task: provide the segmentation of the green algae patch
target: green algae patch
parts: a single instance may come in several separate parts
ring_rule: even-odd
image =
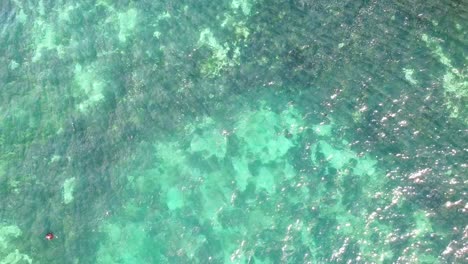
[[[82,112],[87,112],[91,108],[100,102],[104,100],[103,90],[105,86],[104,81],[100,79],[95,65],[89,65],[84,67],[80,64],[76,64],[74,71],[74,78],[75,82],[79,89],[76,96],[79,98],[85,98],[78,104],[77,108]]]
[[[170,210],[173,210],[181,208],[184,206],[184,202],[183,193],[176,187],[171,187],[167,193],[167,205]]]
[[[276,191],[276,187],[275,172],[272,171],[266,167],[261,167],[259,170],[258,174],[255,179],[255,184],[258,190],[265,190],[268,194],[273,195]]]
[[[201,72],[204,76],[211,77],[219,76],[221,72],[229,67],[232,67],[239,64],[239,60],[240,52],[239,48],[232,47],[227,43],[221,43],[217,40],[212,32],[209,28],[204,28],[200,33],[200,37],[198,43],[200,47],[207,47],[211,52],[211,56],[204,61],[201,66]],[[233,52],[233,56],[229,58],[228,54],[231,50]]]
[[[418,83],[418,82],[414,77],[414,71],[413,69],[403,68],[403,71],[405,79],[411,84],[413,85],[417,85]]]
[[[192,153],[201,152],[204,157],[207,158],[214,156],[219,159],[223,159],[226,153],[227,142],[226,137],[223,133],[221,129],[215,128],[213,119],[207,118],[201,122],[197,129],[202,129],[202,132],[198,133],[193,131],[188,133],[193,133],[193,137],[190,143],[190,150]]]
[[[315,144],[311,148],[311,160],[313,165],[319,165],[321,161],[316,157],[322,156],[325,162],[329,164],[333,169],[339,170],[352,169],[354,174],[363,176],[368,175],[375,175],[376,171],[377,161],[373,159],[367,155],[363,156],[360,156],[356,153],[348,148],[344,141],[343,144],[335,144],[333,145],[328,142],[324,140],[320,140]],[[319,153],[320,155],[316,155]]]
[[[274,194],[276,190],[276,182],[279,178],[287,176],[290,177],[295,174],[291,171],[292,166],[285,160],[288,152],[296,145],[296,141],[298,137],[303,131],[302,119],[298,118],[299,114],[295,108],[291,106],[278,114],[268,109],[268,107],[262,106],[259,110],[241,113],[240,120],[236,123],[235,134],[239,141],[239,151],[241,156],[231,158],[231,161],[235,171],[236,184],[240,190],[244,190],[249,182],[256,186],[257,191],[263,190],[270,194]],[[257,174],[252,174],[248,167],[254,162],[261,162]],[[279,173],[268,166],[273,166],[273,168],[286,168]]]
[[[63,202],[66,204],[68,204],[72,202],[74,198],[73,195],[74,190],[76,185],[76,179],[75,177],[71,177],[73,178],[66,179],[63,184]]]
[[[357,175],[374,175],[376,172],[377,164],[377,160],[373,159],[368,156],[364,156],[366,157],[357,158],[357,163],[353,169],[353,173]]]
[[[35,23],[34,29],[37,35],[35,39],[35,53],[33,57],[32,56],[32,61],[35,62],[39,61],[42,55],[43,50],[55,50],[58,48],[57,43],[57,37],[55,27],[51,24],[49,24],[45,21],[39,21]]]
[[[104,240],[105,242],[101,244],[98,250],[96,262],[104,264],[109,263],[122,263],[126,264],[137,263],[144,263],[150,256],[153,257],[157,252],[158,246],[155,241],[148,240],[148,233],[140,223],[105,223],[100,229],[101,232],[106,235],[108,239]],[[119,245],[119,248],[124,250],[115,250],[115,245]],[[159,261],[162,259],[156,258],[155,261]]]
[[[248,159],[250,156],[250,161],[259,160],[263,163],[267,163],[278,159],[284,156],[293,145],[294,137],[288,138],[290,132],[293,137],[296,133],[295,128],[300,126],[295,119],[291,119],[290,113],[286,112],[279,115],[267,109],[261,109],[258,111],[244,113],[242,119],[237,122],[236,129],[236,135],[243,143],[241,146],[241,150]]]
[[[319,150],[324,156],[326,160],[333,168],[338,169],[342,169],[350,163],[352,159],[353,159],[357,156],[352,151],[345,149],[338,148],[334,147],[329,143],[323,140],[318,143]],[[316,162],[315,155],[312,155],[314,164]]]
[[[468,109],[467,105],[468,99],[468,76],[466,73],[466,67],[463,69],[459,69],[453,66],[452,60],[446,54],[441,46],[436,39],[424,33],[421,38],[426,45],[432,52],[442,65],[443,65],[447,68],[442,80],[444,89],[445,100],[445,104],[450,113],[450,117],[458,119],[468,125]],[[464,57],[464,61],[467,61],[468,57]]]
[[[222,228],[221,224],[219,223],[218,216],[221,210],[228,205],[230,199],[233,191],[227,184],[227,179],[223,178],[221,173],[214,172],[216,173],[207,174],[204,180],[204,184],[200,187],[198,195],[200,196],[200,200],[202,204],[200,215],[202,216],[203,221],[206,221],[213,229],[217,230],[221,230]]]
[[[222,19],[220,25],[223,31],[227,30],[230,34],[219,38],[215,33],[220,28],[214,27],[206,27],[201,29],[200,32],[198,43],[199,48],[204,48],[208,50],[210,55],[201,62],[200,67],[200,73],[204,76],[210,78],[220,77],[222,73],[240,65],[241,52],[245,45],[250,33],[247,23],[251,9],[254,3],[250,1],[242,0],[233,0],[231,4],[231,9],[221,15]]]
[[[22,234],[21,230],[17,226],[13,225],[4,225],[0,224],[0,263],[16,264],[27,263],[33,263],[33,260],[27,255],[22,253],[14,246],[12,242]]]
[[[28,9],[28,15],[26,15],[24,6],[22,3],[16,2],[20,10],[18,16],[19,22],[24,24],[30,22],[32,26],[30,33],[31,42],[34,53],[31,59],[33,63],[39,62],[42,58],[44,52],[51,51],[56,51],[60,58],[64,58],[68,55],[64,52],[69,48],[66,43],[70,40],[68,35],[63,32],[63,23],[66,23],[70,22],[70,13],[77,8],[78,4],[73,5],[64,3],[53,10],[46,10],[44,5],[44,1],[39,1],[39,7],[37,10],[38,16],[32,20]],[[56,18],[60,23],[55,22]]]
[[[251,173],[248,167],[248,163],[246,160],[239,158],[235,157],[231,159],[232,163],[235,173],[236,185],[238,190],[241,191],[245,191],[246,188],[250,178],[252,177]]]
[[[429,235],[434,232],[433,231],[432,224],[427,216],[427,213],[423,211],[418,211],[413,214],[415,224],[415,228],[414,233],[416,237],[422,238],[427,235]]]
[[[136,26],[138,21],[137,22],[138,13],[136,9],[132,8],[132,9],[127,10],[127,12],[120,13],[118,14],[119,28],[118,39],[122,42],[126,42],[128,37],[132,36],[132,34]]]
[[[10,240],[17,237],[21,235],[21,231],[18,227],[13,225],[7,226],[1,225],[0,228],[0,247],[3,248],[7,248],[8,246],[9,240]]]
[[[443,78],[444,87],[445,89],[448,102],[447,101],[447,106],[450,111],[450,116],[453,118],[458,118],[462,120],[466,124],[468,124],[468,108],[466,103],[468,102],[468,75],[460,73],[457,69],[453,69],[446,73]]]
[[[254,3],[251,3],[255,1],[251,0],[232,0],[231,5],[231,6],[234,10],[239,9],[240,9],[245,16],[249,15],[251,11],[251,9]]]
[[[320,125],[315,125],[312,127],[314,132],[319,136],[328,137],[332,136],[332,134],[333,124],[318,124]]]

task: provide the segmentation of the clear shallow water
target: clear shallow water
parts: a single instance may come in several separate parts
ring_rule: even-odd
[[[460,1],[155,1],[43,1],[3,1],[0,6],[0,80],[1,84],[0,103],[0,263],[461,263],[467,260],[466,196],[467,54],[467,2]],[[58,238],[48,242],[43,236],[52,231]]]

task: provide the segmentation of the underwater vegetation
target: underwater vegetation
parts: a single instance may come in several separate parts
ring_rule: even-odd
[[[468,6],[461,1],[324,1],[290,0],[162,1],[55,0],[27,1],[1,1],[0,7],[0,263],[433,263],[462,263],[468,261],[466,215],[467,84],[466,21]],[[51,231],[55,237],[52,241],[43,237]]]

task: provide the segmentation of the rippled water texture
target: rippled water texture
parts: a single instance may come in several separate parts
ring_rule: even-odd
[[[2,0],[0,10],[0,263],[338,263],[468,263],[467,191],[468,57],[468,2],[461,0],[402,1],[320,0],[179,0],[143,1],[79,0]],[[44,239],[47,232],[54,232],[54,240]]]

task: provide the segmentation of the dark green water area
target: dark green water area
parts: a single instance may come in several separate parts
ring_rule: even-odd
[[[100,263],[111,264],[172,263],[468,263],[468,2],[464,0],[149,0],[134,1],[122,0],[1,0],[0,9],[0,264],[54,263],[63,264]],[[53,240],[44,239],[48,231],[56,234]]]

